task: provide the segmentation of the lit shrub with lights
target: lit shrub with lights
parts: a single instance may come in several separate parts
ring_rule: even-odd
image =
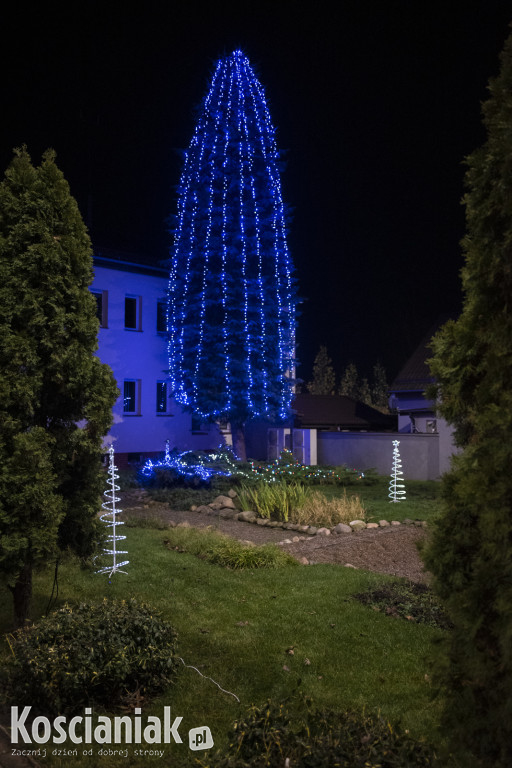
[[[142,698],[158,693],[172,682],[177,664],[176,657],[176,631],[146,604],[133,601],[104,600],[100,603],[83,603],[76,606],[65,605],[28,629],[19,629],[10,639],[12,656],[3,672],[7,703],[19,706],[30,705],[34,711],[49,716],[83,710],[85,706],[97,705],[112,707],[129,700],[132,695]]]
[[[271,481],[276,480],[291,483],[299,482],[305,485],[337,485],[344,486],[367,481],[366,474],[344,466],[335,468],[300,464],[289,450],[283,450],[280,455],[274,462],[265,464],[251,463],[252,472],[256,477]],[[373,473],[369,472],[369,477],[373,477]]]
[[[139,473],[139,479],[142,485],[153,488],[198,487],[209,487],[213,480],[221,478],[230,478],[244,473],[244,469],[236,459],[232,451],[227,448],[223,448],[214,452],[198,451],[179,452],[175,450],[171,451],[167,450],[162,460],[155,462],[149,459]]]

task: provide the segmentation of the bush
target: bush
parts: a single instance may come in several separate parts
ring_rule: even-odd
[[[307,494],[303,504],[291,512],[290,519],[293,523],[320,525],[333,527],[339,523],[347,523],[355,519],[365,519],[366,512],[358,495],[348,496],[344,488],[343,496],[329,499],[320,491],[311,491]]]
[[[159,692],[171,682],[175,671],[176,632],[147,605],[134,601],[109,601],[105,598],[102,603],[83,603],[76,606],[65,605],[28,629],[20,629],[12,636],[11,647],[13,655],[4,670],[7,702],[17,706],[32,705],[34,711],[49,716],[83,710],[84,706],[98,705],[109,707],[118,705],[135,693],[146,696]]]
[[[252,473],[258,478],[281,481],[285,483],[300,483],[304,485],[335,485],[344,486],[366,481],[366,474],[345,466],[335,467],[324,466],[324,467],[300,464],[289,450],[283,450],[278,459],[271,463],[265,464],[252,463]],[[369,470],[368,481],[373,482],[375,478],[374,470]]]
[[[233,569],[272,568],[287,565],[298,565],[297,561],[288,554],[272,543],[261,546],[254,546],[246,544],[223,534],[212,530],[202,530],[183,528],[176,528],[169,531],[169,538],[165,539],[164,543],[167,548],[196,555],[210,563]]]
[[[329,766],[345,768],[425,768],[438,765],[434,750],[428,745],[411,737],[399,727],[393,726],[380,716],[350,711],[340,712],[315,710],[310,699],[303,698],[298,702],[276,704],[270,700],[262,707],[251,706],[246,717],[235,723],[229,735],[229,747],[225,753],[218,752],[208,757],[207,768],[262,768],[266,766],[283,766],[288,764],[294,768],[325,768]]]
[[[255,510],[261,517],[283,521],[288,521],[291,512],[306,503],[307,489],[299,483],[288,483],[283,481],[267,482],[263,480],[253,485],[243,485],[238,492],[238,500],[242,510]]]

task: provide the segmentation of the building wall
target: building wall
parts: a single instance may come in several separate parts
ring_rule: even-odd
[[[121,466],[130,454],[141,454],[141,459],[163,452],[168,438],[171,447],[187,450],[216,448],[223,441],[218,428],[213,425],[203,428],[197,433],[192,433],[192,422],[190,414],[184,413],[172,398],[166,397],[167,413],[157,413],[157,382],[167,382],[167,355],[165,334],[157,332],[157,303],[165,300],[167,277],[164,271],[138,269],[134,264],[130,269],[105,266],[95,261],[94,276],[91,291],[102,295],[104,327],[100,327],[98,357],[112,368],[120,391],[119,397],[113,409],[114,423],[106,439],[107,444],[113,441],[118,462]],[[125,296],[136,299],[137,329],[125,329]],[[124,381],[135,382],[135,412],[126,412],[124,402]]]
[[[400,440],[399,450],[405,479],[436,480],[440,475],[439,450],[439,434],[358,433],[318,431],[317,440],[318,463],[322,465],[345,465],[361,470],[373,468],[380,474],[385,475],[390,474],[392,466],[393,440]]]

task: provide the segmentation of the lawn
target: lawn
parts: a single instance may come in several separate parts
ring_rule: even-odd
[[[385,615],[353,599],[352,595],[390,582],[389,577],[327,565],[231,570],[210,563],[191,554],[165,546],[170,531],[127,528],[128,575],[116,574],[111,581],[69,560],[62,565],[59,576],[59,603],[101,599],[105,596],[145,601],[156,607],[178,632],[179,656],[238,698],[226,693],[193,670],[180,666],[177,681],[158,700],[143,704],[143,714],[162,716],[164,705],[171,705],[172,717],[183,716],[180,731],[184,744],[166,746],[166,764],[190,766],[201,753],[188,750],[188,729],[208,725],[217,747],[225,743],[230,724],[253,703],[262,704],[270,697],[280,702],[298,688],[314,698],[316,705],[337,708],[355,707],[380,712],[394,724],[399,722],[415,736],[434,741],[439,706],[430,699],[429,666],[433,641],[442,635],[442,630]],[[407,483],[408,501],[394,506],[392,518],[419,517],[426,519],[436,510],[437,493],[430,484]],[[128,757],[82,757],[80,748],[74,766],[130,766],[164,764],[160,758],[133,757],[133,744]],[[372,516],[390,518],[389,503],[381,499],[385,484],[380,481],[375,485],[357,487]],[[49,571],[35,575],[32,617],[35,621],[46,611],[53,575]],[[6,590],[1,592],[2,634],[10,630],[11,599]],[[43,763],[58,767],[69,765],[69,758],[51,757]],[[338,490],[326,487],[327,494]],[[6,642],[2,653],[9,653]]]

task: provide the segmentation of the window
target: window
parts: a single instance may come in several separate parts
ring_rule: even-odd
[[[204,434],[209,432],[209,424],[202,421],[200,417],[193,414],[192,417],[192,424],[191,429],[192,433]]]
[[[156,329],[158,333],[166,333],[167,329],[167,302],[164,300],[159,300],[157,303],[157,325]]]
[[[95,299],[96,303],[96,315],[99,321],[101,327],[105,328],[108,327],[108,291],[90,291]]]
[[[125,296],[125,329],[136,330],[141,330],[141,296]]]
[[[157,414],[167,414],[169,411],[169,399],[170,393],[168,390],[168,383],[165,381],[157,381],[156,386],[156,410]]]
[[[140,380],[124,380],[123,397],[123,411],[125,414],[140,415]]]

